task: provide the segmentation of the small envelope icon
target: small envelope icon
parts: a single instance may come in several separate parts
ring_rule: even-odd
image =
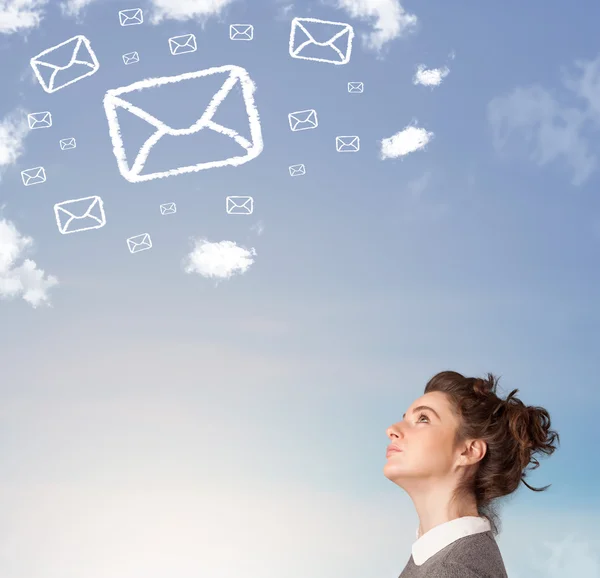
[[[310,108],[309,110],[299,111],[288,114],[289,123],[292,131],[298,131],[318,128],[318,120],[316,111]]]
[[[172,214],[176,213],[176,204],[171,202],[171,203],[160,204],[160,209],[161,215],[165,215]]]
[[[364,91],[364,83],[362,82],[348,82],[348,92],[351,93],[363,93]]]
[[[351,55],[354,30],[350,24],[320,20],[313,18],[293,18],[292,23],[289,44],[289,53],[292,58],[303,59],[340,65],[348,63]]]
[[[152,244],[150,236],[147,232],[143,234],[137,235],[127,239],[127,243],[130,253],[134,254],[135,253],[152,248]]]
[[[298,165],[293,165],[289,167],[289,172],[291,177],[305,175],[306,173],[305,165],[303,164],[296,164]]]
[[[33,113],[28,114],[28,120],[29,128],[32,129],[48,128],[52,126],[52,117],[50,112],[46,111]]]
[[[128,182],[139,182],[218,167],[241,165],[259,156],[264,148],[259,116],[254,100],[255,85],[245,69],[231,64],[176,76],[146,79],[121,88],[109,90],[104,97],[104,106],[114,153],[120,173]],[[217,151],[213,153],[215,158],[193,165],[172,168],[168,170],[142,175],[153,146],[166,136],[165,141],[182,136],[189,140],[191,134],[196,138],[194,149],[205,153],[204,139],[208,135],[217,133],[231,139],[244,153],[224,159]],[[150,95],[160,98],[162,86],[180,83],[182,92],[167,92],[167,101],[170,108],[176,108],[186,113],[187,122],[185,127],[173,127],[128,101],[129,96],[146,89],[151,91]],[[122,134],[119,122],[124,112],[131,113],[155,128],[155,132],[143,144],[135,156],[130,167],[126,151],[132,149],[124,144],[131,139],[137,141],[136,135]],[[233,128],[234,121],[225,126],[212,120],[219,111],[219,106],[236,87],[235,95],[237,99],[241,96],[245,109],[245,127],[238,127],[243,131],[250,129],[250,140]],[[193,88],[197,82],[201,88],[220,75],[224,75],[222,85],[212,98],[202,102],[189,96],[186,86]],[[239,105],[239,101],[234,99],[231,104]]]
[[[119,11],[119,18],[121,26],[125,26],[138,25],[143,23],[143,11],[139,7],[134,9],[128,9]]]
[[[65,139],[61,139],[59,142],[61,150],[66,150],[75,149],[76,147],[76,139],[72,137]]]
[[[247,215],[252,214],[253,210],[253,197],[249,196],[228,196],[226,199],[226,210],[228,214],[238,214]]]
[[[336,136],[336,148],[337,152],[358,152],[360,148],[360,140],[358,136]]]
[[[89,40],[85,36],[79,35],[43,51],[31,59],[30,63],[39,82],[46,93],[53,93],[97,72],[99,68],[99,63],[91,47]]]
[[[127,53],[122,55],[122,58],[125,65],[127,65],[139,62],[139,56],[138,52],[134,51],[134,52]]]
[[[194,34],[187,34],[169,38],[169,45],[170,51],[172,55],[176,55],[194,52],[197,50],[196,38]]]
[[[54,209],[58,229],[61,234],[66,234],[101,228],[106,224],[106,219],[102,199],[98,196],[92,196],[83,198],[65,201],[55,204]]]
[[[46,175],[44,167],[36,167],[34,168],[27,169],[21,172],[22,180],[24,185],[27,186],[44,183],[46,180]]]
[[[253,39],[254,26],[246,24],[231,24],[230,27],[230,40],[242,40],[249,41]]]

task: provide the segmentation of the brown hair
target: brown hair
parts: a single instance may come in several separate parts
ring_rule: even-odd
[[[425,393],[436,391],[445,393],[449,398],[454,410],[461,420],[457,433],[457,440],[480,439],[486,442],[487,450],[472,475],[465,476],[455,495],[474,494],[479,514],[490,521],[494,534],[499,532],[499,519],[493,501],[516,491],[520,482],[533,491],[545,491],[549,486],[534,488],[525,481],[527,470],[539,468],[538,454],[551,455],[557,448],[559,434],[552,429],[549,412],[541,407],[527,406],[514,395],[519,391],[514,389],[505,399],[501,399],[496,392],[499,379],[492,374],[487,374],[487,378],[469,378],[452,371],[444,371],[434,376],[425,386]]]

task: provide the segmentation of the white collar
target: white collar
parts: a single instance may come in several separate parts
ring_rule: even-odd
[[[418,528],[417,531],[417,540],[412,546],[412,555],[414,563],[419,566],[425,562],[432,556],[450,544],[461,538],[475,534],[490,531],[491,527],[490,522],[486,518],[471,516],[464,516],[436,526],[420,537]]]

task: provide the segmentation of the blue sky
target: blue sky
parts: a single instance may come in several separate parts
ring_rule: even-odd
[[[600,549],[597,447],[599,395],[595,376],[599,328],[597,255],[600,248],[600,210],[597,194],[600,115],[600,54],[596,31],[600,8],[586,0],[567,10],[564,3],[546,2],[544,10],[511,0],[495,6],[442,2],[332,0],[319,2],[151,0],[129,6],[108,0],[60,2],[0,0],[0,53],[4,83],[0,101],[0,327],[2,459],[0,463],[0,575],[9,578],[209,576],[219,578],[242,572],[251,577],[398,576],[408,559],[417,521],[409,499],[383,477],[387,426],[398,420],[434,372],[450,368],[469,375],[498,372],[504,391],[517,387],[526,403],[548,407],[562,440],[561,449],[530,478],[535,485],[554,484],[544,495],[521,489],[502,509],[503,530],[498,539],[511,577],[600,576]],[[131,184],[118,171],[102,102],[106,91],[148,78],[177,75],[223,65],[243,66],[255,84],[264,149],[256,159],[235,168],[219,168]],[[310,17],[350,24],[357,32],[349,64],[339,66],[290,58],[288,42],[293,17]],[[54,93],[46,93],[35,78],[29,59],[78,33],[88,38],[101,65],[95,74]],[[96,195],[104,199],[105,227],[61,236],[54,218],[54,203]],[[206,266],[185,272],[195,246],[226,241],[253,262],[220,277],[206,277]],[[397,158],[381,159],[381,141],[411,126],[432,134],[426,147]],[[208,93],[187,95],[158,97],[149,104],[181,126]],[[166,166],[186,154],[222,152],[216,145],[191,143],[161,150]],[[291,132],[287,113],[313,108],[319,113],[317,129]],[[168,37],[195,33],[198,51],[176,56],[169,54]],[[437,87],[414,84],[417,66],[450,70]],[[253,195],[252,215],[227,215],[227,195]],[[140,6],[145,14],[144,25],[119,27],[118,10]],[[356,155],[335,152],[336,135],[359,135],[361,147]],[[254,24],[252,42],[229,41],[229,23]],[[28,131],[27,113],[51,111],[53,127]],[[44,165],[47,182],[23,187],[21,170]],[[129,254],[126,238],[149,232],[153,249]],[[139,144],[149,135],[134,122],[128,134]],[[291,178],[287,166],[304,162],[307,175]],[[78,148],[61,152],[58,140],[75,136]],[[364,94],[347,94],[348,81],[364,81]],[[221,120],[244,121],[234,102]],[[125,67],[121,55],[138,52],[141,62]],[[175,201],[177,214],[160,215],[159,205]]]

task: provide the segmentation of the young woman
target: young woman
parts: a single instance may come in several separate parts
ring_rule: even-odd
[[[553,454],[559,441],[559,435],[551,429],[550,417],[546,409],[524,405],[515,395],[519,390],[514,390],[503,400],[496,395],[497,378],[489,373],[487,379],[468,378],[456,372],[446,371],[434,376],[426,386],[424,395],[413,402],[401,421],[388,428],[387,433],[390,440],[384,472],[386,477],[406,491],[414,503],[420,522],[411,557],[399,578],[507,578],[505,567],[494,536],[498,531],[494,501],[515,491],[521,482],[531,490],[542,491],[550,487],[534,488],[525,482],[526,470],[538,468],[537,454]]]

